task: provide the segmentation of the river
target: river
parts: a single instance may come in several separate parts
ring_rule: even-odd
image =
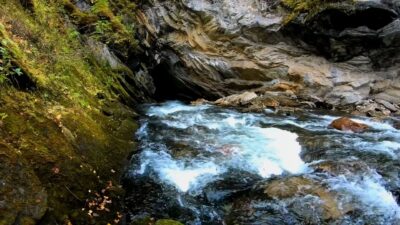
[[[339,117],[318,112],[278,113],[267,109],[262,113],[244,113],[234,109],[222,108],[210,105],[191,106],[174,101],[159,104],[145,105],[140,108],[142,113],[141,126],[136,135],[139,142],[139,151],[132,157],[131,165],[126,173],[124,181],[127,192],[126,203],[132,220],[148,216],[160,218],[172,218],[191,225],[220,224],[325,224],[390,225],[400,224],[400,208],[398,198],[400,191],[400,131],[393,127],[390,120],[378,122],[366,117],[353,117],[354,120],[368,125],[370,129],[364,133],[356,133],[339,131],[328,128],[330,122]]]

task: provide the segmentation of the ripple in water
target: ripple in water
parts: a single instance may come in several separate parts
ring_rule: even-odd
[[[304,172],[307,167],[300,157],[301,147],[297,140],[297,134],[277,128],[262,128],[257,125],[257,118],[252,115],[241,114],[234,112],[209,112],[207,106],[188,106],[175,102],[170,102],[161,107],[153,107],[145,114],[150,116],[152,122],[158,121],[166,125],[165,129],[170,130],[172,136],[182,130],[192,130],[185,135],[179,134],[174,137],[174,142],[188,142],[195,145],[197,156],[188,158],[182,157],[174,157],[173,153],[166,147],[154,149],[151,142],[142,146],[143,151],[141,157],[143,169],[149,166],[158,174],[159,178],[165,182],[173,185],[182,192],[186,192],[190,190],[195,190],[202,187],[230,169],[235,169],[254,172],[264,178],[274,175],[279,175],[285,172],[294,173]],[[146,138],[147,130],[143,129],[137,134],[142,138]],[[166,142],[170,141],[165,137]],[[155,137],[158,139],[163,137]]]

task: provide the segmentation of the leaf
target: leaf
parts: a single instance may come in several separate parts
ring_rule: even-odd
[[[13,71],[19,76],[23,75],[23,73],[21,69],[22,68],[15,68]]]

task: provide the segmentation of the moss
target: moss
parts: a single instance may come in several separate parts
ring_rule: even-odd
[[[154,224],[157,225],[183,225],[183,224],[177,221],[166,219],[161,219],[163,220],[159,220]]]
[[[34,219],[40,219],[44,214],[46,210],[47,196],[45,192],[42,188],[39,180],[31,167],[27,166],[29,162],[25,160],[17,150],[11,147],[11,146],[0,141],[0,175],[2,183],[2,187],[0,190],[0,200],[2,203],[2,212],[0,215],[0,224],[3,225],[13,224],[14,220],[19,220],[21,224],[36,224]]]
[[[91,36],[115,49],[122,57],[127,57],[129,53],[137,48],[137,42],[134,38],[134,31],[131,20],[128,24],[123,22],[122,18],[134,18],[133,12],[136,7],[135,3],[125,0],[113,1],[109,2],[108,0],[98,0],[94,2],[89,12],[83,12],[80,10],[72,3],[68,0],[63,0],[63,6],[67,13],[79,27],[82,32]]]
[[[154,222],[154,218],[148,217],[143,217],[145,218],[138,219],[130,223],[130,225],[148,225],[152,224],[157,225],[183,225],[183,224],[177,221],[169,219],[161,219]]]
[[[92,12],[97,15],[101,17],[105,17],[109,19],[113,18],[114,16],[113,12],[111,10],[108,0],[96,0],[92,8]]]
[[[340,1],[334,0],[282,0],[282,5],[287,8],[291,11],[285,19],[285,22],[288,23],[298,17],[298,15],[302,13],[306,13],[308,18],[312,17],[313,16],[324,9],[328,7],[334,7],[344,3],[354,3],[354,0],[338,0]]]
[[[118,218],[121,206],[117,203],[123,192],[118,186],[119,178],[125,159],[135,147],[132,136],[137,128],[135,120],[136,114],[118,101],[119,97],[110,87],[123,91],[124,87],[117,82],[120,73],[95,57],[85,40],[95,34],[82,32],[82,26],[95,26],[98,21],[108,22],[110,29],[102,35],[116,34],[108,41],[102,36],[98,39],[114,45],[119,42],[121,47],[132,40],[133,35],[127,35],[128,29],[122,22],[121,16],[114,15],[104,18],[93,12],[82,12],[69,1],[59,0],[50,1],[42,0],[34,0],[33,10],[26,10],[19,0],[12,0],[0,5],[0,28],[2,67],[7,67],[7,78],[12,73],[17,74],[22,72],[35,84],[35,89],[21,90],[8,81],[0,85],[0,141],[18,154],[11,155],[11,159],[20,162],[21,171],[29,171],[36,188],[43,190],[48,197],[43,207],[48,210],[45,217],[51,218],[59,224],[69,223],[76,224],[107,224]],[[106,205],[109,211],[97,210],[95,206],[87,203],[108,197],[114,202]],[[18,216],[19,211],[10,209],[3,213],[8,215],[7,221],[0,219],[0,224],[11,224]],[[22,224],[30,224],[41,219],[27,215],[21,218]],[[24,188],[22,183],[15,182],[14,188]],[[127,41],[118,41],[123,35],[127,36]],[[111,10],[113,5],[109,4],[110,9],[108,13],[118,13]],[[33,206],[34,202],[28,201],[27,207]],[[7,150],[0,148],[0,156]],[[105,113],[104,109],[111,109],[111,113]],[[89,214],[89,209],[98,215]],[[95,97],[102,92],[102,98]],[[67,15],[71,18],[69,22]]]

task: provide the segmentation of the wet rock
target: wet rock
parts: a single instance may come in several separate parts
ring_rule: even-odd
[[[195,106],[209,103],[209,101],[205,99],[201,98],[194,101],[191,101],[190,104]]]
[[[295,177],[278,178],[267,181],[263,181],[253,187],[253,189],[245,196],[236,199],[226,220],[228,224],[300,224],[304,223],[311,224],[323,224],[329,221],[339,220],[346,214],[352,211],[352,206],[339,203],[337,194],[315,180],[304,176],[293,176]]]
[[[329,160],[313,165],[313,167],[316,171],[321,172],[328,173],[336,176],[346,174],[352,174],[359,173],[368,172],[371,170],[370,169],[366,163],[361,161],[331,161]]]
[[[357,133],[363,132],[369,128],[367,125],[360,123],[358,123],[346,117],[342,117],[333,121],[329,126],[335,129],[345,131],[351,131]]]
[[[400,130],[400,121],[396,121],[393,123],[393,127],[399,130]]]
[[[214,102],[216,105],[225,106],[238,106],[246,104],[250,101],[258,97],[258,96],[256,93],[252,92],[243,92],[245,93],[237,94],[233,95],[219,99]]]
[[[181,207],[176,197],[177,196],[173,189],[169,188],[165,188],[155,180],[144,176],[138,175],[137,176],[131,177],[124,180],[124,185],[127,190],[127,196],[128,196],[125,200],[126,205],[131,213],[133,213],[133,219],[136,220],[144,217],[149,216],[157,218],[169,218],[173,216],[179,217],[184,215],[186,216],[191,214],[188,210]]]
[[[270,96],[266,95],[265,95],[251,101],[251,102],[249,106],[249,109],[254,110],[259,109],[261,110],[267,108],[275,108],[279,106],[281,104],[276,99]]]
[[[323,213],[324,219],[337,219],[341,217],[349,211],[350,209],[343,208],[343,206],[339,206],[335,193],[324,187],[322,185],[311,179],[306,177],[289,177],[291,178],[286,178],[274,180],[265,184],[264,189],[264,193],[268,195],[269,197],[279,199],[285,199],[294,197],[311,195],[316,196],[322,201]]]
[[[228,201],[240,195],[249,191],[253,186],[257,182],[261,180],[261,177],[244,171],[240,171],[236,170],[237,171],[231,171],[224,175],[225,176],[223,180],[219,180],[211,183],[206,186],[203,191],[205,196],[209,202],[222,204],[223,203],[229,203]]]

